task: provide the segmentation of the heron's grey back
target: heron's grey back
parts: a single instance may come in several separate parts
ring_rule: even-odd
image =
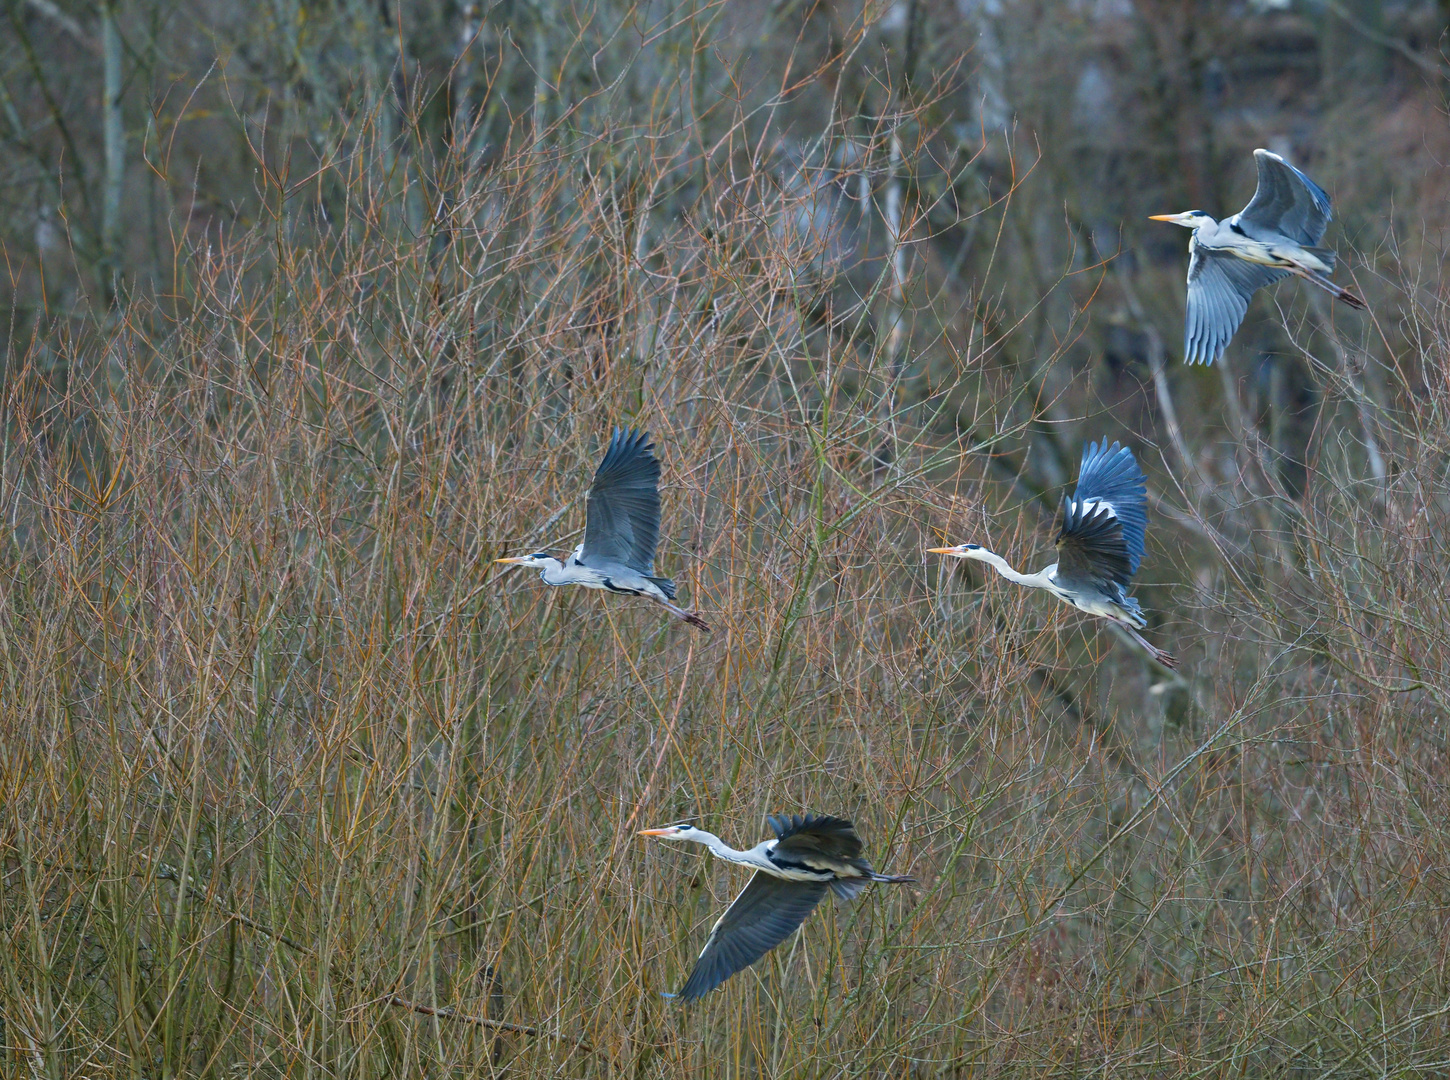
[[[646,576],[652,575],[654,558],[659,536],[660,504],[658,485],[661,468],[647,434],[641,431],[616,428],[607,451],[597,470],[587,497],[586,528],[581,561],[586,565],[601,570],[611,563],[626,566]]]
[[[1279,233],[1302,245],[1316,246],[1323,235],[1332,216],[1330,197],[1304,173],[1268,150],[1254,150],[1259,184],[1251,201],[1237,217],[1246,231],[1260,239],[1268,239],[1262,232]]]
[[[751,965],[783,941],[799,927],[828,891],[827,882],[794,882],[776,878],[758,870],[743,890],[717,922],[695,966],[679,994],[685,1001],[700,998],[737,972]]]

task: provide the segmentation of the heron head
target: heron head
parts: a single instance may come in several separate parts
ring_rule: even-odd
[[[664,839],[681,840],[687,840],[698,839],[703,833],[688,822],[681,822],[658,828],[648,829],[640,831],[639,835]]]
[[[968,543],[949,547],[943,547],[927,549],[928,553],[942,554],[962,558],[973,558],[974,554],[985,550],[980,544]]]
[[[526,556],[502,558],[495,560],[498,564],[505,564],[518,565],[543,569],[557,560],[545,553],[534,553]]]
[[[1149,220],[1169,222],[1193,229],[1206,225],[1216,224],[1215,219],[1201,210],[1191,210],[1177,214],[1155,215],[1150,216]]]

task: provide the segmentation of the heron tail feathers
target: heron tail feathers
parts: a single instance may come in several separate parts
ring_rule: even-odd
[[[676,588],[672,579],[660,577],[649,577],[648,579],[659,588],[669,600],[674,600],[676,593]]]
[[[1128,595],[1120,590],[1120,594],[1117,602],[1126,618],[1137,628],[1146,628],[1148,623],[1140,604],[1134,597]]]

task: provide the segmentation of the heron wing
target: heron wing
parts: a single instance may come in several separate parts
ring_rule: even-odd
[[[661,468],[647,434],[641,431],[616,428],[606,453],[597,470],[587,497],[586,529],[581,560],[587,566],[599,567],[611,562],[623,564],[645,575],[651,575],[658,539],[660,516],[658,485]]]
[[[1102,588],[1114,584],[1124,588],[1131,582],[1132,564],[1122,524],[1105,505],[1097,504],[1083,511],[1077,502],[1064,498],[1063,519],[1057,542],[1058,549],[1057,578],[1064,586],[1078,586],[1089,583]]]
[[[1332,216],[1330,197],[1301,171],[1289,164],[1280,156],[1264,149],[1255,149],[1258,182],[1254,196],[1238,217],[1241,223],[1286,236],[1302,246],[1318,245]]]
[[[1185,362],[1211,364],[1220,356],[1241,323],[1254,292],[1287,276],[1288,271],[1248,262],[1236,256],[1204,247],[1194,243],[1189,267],[1185,339]]]
[[[828,882],[794,882],[777,878],[758,870],[717,922],[679,996],[686,1000],[698,999],[739,971],[753,964],[796,930],[827,893]]]
[[[862,850],[862,844],[851,821],[831,816],[815,816],[808,814],[788,816],[780,815],[766,819],[777,835],[776,854],[802,855],[817,855],[839,860],[849,860],[858,857]]]
[[[1110,447],[1105,437],[1098,443],[1085,443],[1076,490],[1064,509],[1063,535],[1069,535],[1069,522],[1075,531],[1090,521],[1091,501],[1108,506],[1121,527],[1122,540],[1127,554],[1129,575],[1136,573],[1143,557],[1147,516],[1146,480],[1130,449],[1115,442]]]

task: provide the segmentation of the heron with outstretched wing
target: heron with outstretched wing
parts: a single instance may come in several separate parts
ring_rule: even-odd
[[[1085,446],[1075,493],[1064,498],[1057,542],[1058,562],[1037,573],[1019,573],[1002,557],[980,545],[970,543],[927,550],[931,552],[984,562],[994,567],[1000,575],[1023,586],[1044,589],[1083,612],[1114,622],[1164,667],[1177,667],[1177,659],[1148,642],[1138,631],[1148,625],[1138,601],[1126,593],[1143,557],[1147,516],[1146,481],[1130,449],[1103,441]]]
[[[497,559],[498,563],[537,567],[542,581],[551,586],[573,585],[650,599],[692,625],[707,631],[710,626],[700,617],[673,604],[676,589],[672,580],[654,575],[654,559],[658,543],[661,513],[658,486],[661,470],[648,435],[642,431],[616,428],[587,495],[585,540],[563,561],[544,553]]]
[[[1254,150],[1259,181],[1254,196],[1242,211],[1220,222],[1198,209],[1172,215],[1154,215],[1149,219],[1174,223],[1191,229],[1184,362],[1210,364],[1219,358],[1240,325],[1255,291],[1291,275],[1299,276],[1356,309],[1366,306],[1360,298],[1328,279],[1336,263],[1336,251],[1318,245],[1332,217],[1330,197],[1305,174],[1269,150]]]
[[[704,844],[717,858],[756,869],[754,875],[716,923],[678,998],[696,1000],[755,962],[795,932],[829,891],[842,901],[855,899],[870,882],[905,883],[914,881],[912,877],[878,874],[862,856],[863,845],[851,821],[839,817],[806,815],[772,816],[767,819],[776,835],[746,850],[735,850],[713,834],[684,823],[643,831],[639,835]]]

